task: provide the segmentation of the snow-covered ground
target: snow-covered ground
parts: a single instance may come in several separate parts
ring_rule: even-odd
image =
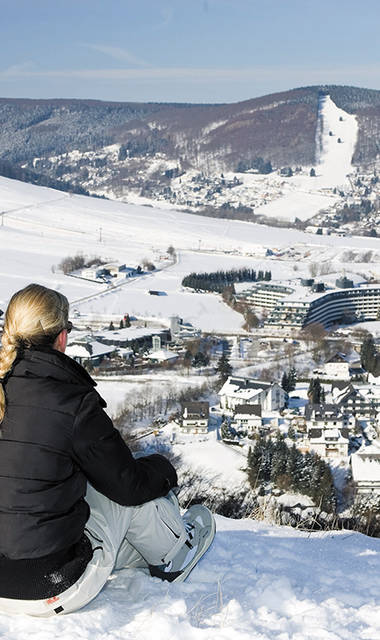
[[[185,583],[176,584],[164,583],[137,570],[123,570],[114,574],[96,599],[81,611],[69,615],[46,619],[0,616],[0,637],[10,640],[72,640],[76,638],[96,640],[164,640],[179,638],[186,640],[304,640],[375,640],[380,637],[380,576],[379,572],[380,540],[345,531],[310,534],[286,527],[271,526],[252,520],[233,520],[217,516],[217,530],[215,542]]]
[[[240,326],[241,318],[222,304],[217,295],[195,294],[181,289],[182,276],[191,271],[225,269],[248,265],[254,268],[271,269],[275,278],[294,277],[293,266],[297,266],[297,276],[307,273],[312,260],[318,266],[331,260],[341,260],[346,250],[379,250],[379,240],[375,238],[334,238],[238,222],[205,218],[174,211],[170,212],[65,194],[0,178],[0,210],[6,212],[0,231],[1,266],[0,306],[4,307],[13,292],[33,280],[62,290],[82,313],[132,313],[165,319],[173,311],[202,328],[233,329]],[[185,584],[176,585],[164,584],[139,572],[125,570],[114,575],[96,600],[82,611],[72,615],[42,621],[20,617],[0,616],[0,636],[12,640],[91,638],[95,640],[162,638],[250,640],[330,640],[373,639],[380,638],[378,557],[380,553],[380,541],[350,532],[307,534],[293,529],[272,527],[250,520],[233,521],[218,516],[216,542]],[[144,256],[164,266],[161,271],[132,280],[119,289],[108,291],[102,285],[64,276],[53,267],[66,255],[73,255],[79,251],[135,266]],[[237,451],[219,444],[212,432],[204,443],[193,442],[190,449],[179,443],[174,446],[183,453],[183,460],[213,476],[222,466],[222,482],[237,487],[244,478],[244,457]],[[110,412],[114,414],[125,395],[140,394],[142,381],[134,379],[128,383],[101,381],[98,387],[110,402]],[[158,259],[171,243],[178,250],[179,258],[175,265]],[[151,393],[168,388],[169,374],[156,379],[156,387],[146,381]],[[288,257],[264,259],[262,246],[287,252]],[[148,296],[147,289],[163,290],[167,296]],[[378,269],[379,265],[370,264],[365,268]],[[239,255],[224,253],[239,250]]]
[[[246,451],[242,451],[239,447],[229,446],[211,437],[207,437],[203,440],[195,441],[194,435],[187,444],[184,437],[181,444],[174,444],[172,448],[174,453],[181,456],[181,465],[192,470],[202,477],[206,478],[210,488],[220,488],[230,490],[238,489],[243,487],[247,490],[247,476],[244,470],[247,464]]]
[[[319,210],[327,208],[337,202],[339,196],[332,194],[333,187],[338,189],[349,185],[347,175],[353,171],[352,160],[357,138],[358,126],[356,116],[349,114],[338,108],[329,96],[322,96],[320,100],[316,138],[317,160],[315,168],[316,176],[296,175],[289,179],[284,179],[282,185],[282,195],[266,204],[255,209],[255,213],[269,217],[306,220],[317,214]]]
[[[329,96],[324,96],[320,98],[316,146],[317,154],[316,183],[319,188],[343,187],[347,185],[347,175],[352,172],[352,157],[354,153],[358,131],[358,125],[356,116],[348,113],[337,107]]]
[[[380,273],[380,263],[360,264],[360,254],[379,251],[380,243],[377,238],[352,237],[340,238],[307,234],[299,231],[275,228],[243,222],[202,217],[177,211],[168,211],[66,194],[0,177],[0,213],[3,221],[0,225],[0,247],[2,259],[0,269],[0,307],[4,308],[13,292],[33,280],[65,292],[72,304],[82,313],[117,314],[128,313],[149,318],[153,317],[166,321],[174,312],[203,330],[228,331],[240,330],[242,317],[221,302],[220,297],[214,294],[199,294],[183,290],[181,283],[183,276],[193,271],[210,271],[248,266],[257,269],[270,269],[275,280],[308,274],[313,263],[319,267],[332,261],[337,263],[335,270],[352,270],[352,264],[345,262],[345,253],[355,251],[355,267],[377,277]],[[146,257],[163,269],[137,278],[132,278],[122,287],[107,290],[104,285],[65,276],[55,266],[65,257],[79,252],[135,266]],[[170,243],[178,252],[178,261],[174,264],[162,259]],[[283,256],[264,259],[266,247]],[[160,290],[167,295],[150,296],[148,289]]]

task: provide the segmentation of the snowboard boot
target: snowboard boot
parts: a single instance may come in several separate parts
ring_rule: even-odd
[[[202,505],[192,505],[186,512],[183,517],[184,524],[188,535],[187,539],[174,558],[166,564],[154,566],[150,564],[149,569],[151,575],[171,582],[179,582],[184,581],[200,559],[205,553],[211,544],[215,535],[215,529],[216,529],[214,517],[208,508]]]

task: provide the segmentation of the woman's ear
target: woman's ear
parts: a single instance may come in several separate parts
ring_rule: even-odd
[[[62,329],[62,330],[58,335],[54,342],[53,347],[55,349],[63,353],[65,352],[67,343],[67,331],[66,329]]]

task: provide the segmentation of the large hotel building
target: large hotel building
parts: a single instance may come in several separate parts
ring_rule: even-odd
[[[380,285],[363,285],[353,286],[353,282],[343,277],[336,280],[336,288],[325,289],[323,283],[316,283],[311,279],[283,283],[259,282],[236,294],[236,299],[252,306],[268,310],[268,314],[264,324],[285,327],[290,326],[301,328],[313,323],[318,323],[327,328],[338,323],[349,323],[359,321],[376,320],[380,312]]]

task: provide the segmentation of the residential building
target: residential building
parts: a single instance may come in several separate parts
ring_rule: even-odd
[[[360,378],[366,373],[361,364],[361,360],[360,355],[354,351],[350,354],[348,354],[337,352],[326,361],[321,370],[315,371],[321,379],[325,378],[330,379],[348,380]]]
[[[242,404],[237,406],[230,426],[237,431],[242,431],[247,433],[247,435],[251,435],[254,433],[260,433],[262,426],[262,410],[261,405],[247,404]]]
[[[235,295],[236,300],[252,305],[254,307],[258,307],[268,309],[274,309],[278,301],[293,293],[294,288],[286,285],[269,282],[261,281],[251,285],[249,288],[246,288]]]
[[[357,417],[370,418],[375,418],[380,411],[380,386],[376,385],[361,385],[355,386],[351,383],[341,389],[334,387],[332,391],[332,396],[337,407],[343,411]]]
[[[229,376],[227,380],[219,392],[220,404],[222,410],[232,414],[238,406],[243,404],[256,405],[260,405],[263,411],[271,412],[280,410],[284,407],[286,395],[283,389],[279,384],[242,377],[234,376]]]
[[[309,446],[309,450],[313,451],[322,457],[332,458],[339,457],[348,457],[349,437],[348,429],[330,428],[312,428],[308,430],[307,442]]]
[[[342,412],[339,408],[331,404],[311,404],[306,406],[305,411],[305,416],[307,431],[304,444],[312,451],[323,457],[343,457],[348,456],[349,438],[350,428],[355,427],[355,421],[353,417]]]
[[[364,446],[355,453],[351,455],[350,463],[351,463],[352,476],[355,488],[358,495],[380,495],[380,443],[374,440],[370,445]]]
[[[185,433],[203,434],[208,432],[209,420],[209,402],[187,402],[182,404],[182,410],[181,431]]]
[[[341,407],[331,404],[308,404],[305,408],[305,418],[308,431],[313,428],[321,429],[330,428],[349,428],[355,424],[355,420],[347,413],[342,411]]]
[[[297,293],[279,302],[268,320],[268,324],[276,324],[301,327],[311,324],[320,324],[327,328],[342,321],[349,323],[355,320],[376,320],[380,306],[380,285],[367,285],[353,288],[341,289],[319,293],[311,293],[302,298]]]

